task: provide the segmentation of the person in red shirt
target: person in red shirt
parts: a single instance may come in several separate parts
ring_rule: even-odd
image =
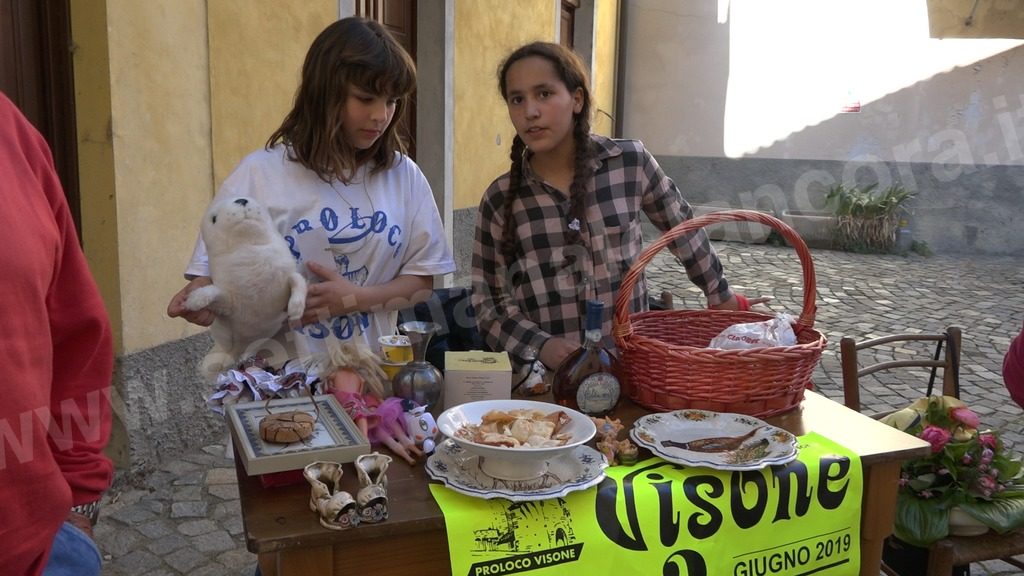
[[[112,417],[109,398],[113,361],[112,337],[109,319],[78,242],[74,224],[46,142],[9,99],[0,92],[0,227],[4,232],[4,248],[0,252],[0,319],[0,364],[4,369],[3,401],[0,405],[0,556],[0,573],[13,576],[73,574],[81,576],[99,574],[102,559],[90,535],[100,497],[111,484],[113,466],[103,453],[111,429]]]
[[[1004,359],[1003,370],[1003,374],[1004,382],[1009,392],[1012,399],[1024,409],[1024,328],[1022,328],[1022,332],[1014,339],[1010,346]]]

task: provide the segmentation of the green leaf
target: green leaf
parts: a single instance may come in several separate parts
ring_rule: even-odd
[[[894,534],[900,539],[917,546],[927,547],[931,543],[948,535],[948,505],[941,501],[920,499],[901,492],[898,498],[894,530]]]
[[[897,185],[879,191],[877,182],[862,187],[854,186],[848,188],[838,184],[830,188],[826,194],[826,205],[832,207],[838,219],[838,224],[834,233],[834,240],[839,248],[863,252],[887,252],[891,250],[895,239],[896,225],[900,213],[906,210],[902,207],[914,194]]]
[[[1020,475],[1022,468],[1022,463],[1018,460],[1013,460],[1001,459],[995,463],[1000,475],[1000,479],[1002,480],[1015,478]]]
[[[1003,533],[1024,526],[1024,498],[999,498],[989,501],[972,501],[961,503],[960,507],[971,516],[987,525],[998,532]]]
[[[926,473],[918,476],[910,478],[908,484],[910,488],[917,492],[930,488],[935,484],[936,475],[933,473]]]

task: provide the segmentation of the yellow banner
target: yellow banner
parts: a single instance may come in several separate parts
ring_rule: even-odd
[[[598,487],[548,500],[516,503],[505,499],[486,500],[465,496],[435,483],[429,486],[445,517],[453,576],[500,576],[524,573],[531,575],[618,576],[625,574],[677,576],[851,575],[859,573],[860,515],[863,486],[860,458],[838,444],[814,433],[799,437],[799,455],[796,461],[755,471],[733,472],[684,467],[654,457],[633,465],[608,468],[607,477]]]

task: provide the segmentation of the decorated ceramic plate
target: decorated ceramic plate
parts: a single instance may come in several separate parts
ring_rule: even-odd
[[[643,416],[636,421],[630,433],[631,438],[638,444],[649,449],[654,454],[671,462],[693,466],[702,466],[722,470],[753,470],[794,460],[797,455],[797,441],[792,434],[754,417],[738,414],[686,409]]]
[[[484,499],[505,498],[514,501],[529,501],[560,497],[577,490],[583,490],[596,485],[605,477],[606,459],[599,452],[585,445],[577,446],[572,452],[549,460],[546,471],[538,477],[522,480],[510,480],[494,478],[484,473],[480,466],[480,457],[464,450],[449,438],[440,444],[426,462],[426,471],[431,478],[442,482],[448,487],[463,494]]]

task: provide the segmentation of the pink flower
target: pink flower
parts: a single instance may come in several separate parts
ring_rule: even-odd
[[[930,443],[932,447],[932,453],[937,453],[941,451],[949,441],[951,437],[950,433],[946,430],[937,426],[929,425],[921,432],[920,437]]]
[[[997,446],[997,439],[995,435],[990,433],[979,434],[978,440],[983,447],[995,450]]]
[[[966,407],[958,407],[950,409],[950,416],[955,420],[970,428],[977,428],[980,424],[980,419],[976,413]]]
[[[990,476],[982,476],[978,478],[978,484],[986,489],[994,490],[997,485],[997,481]]]
[[[906,464],[902,467],[900,483],[902,493],[910,493],[918,499],[931,499],[962,498],[969,502],[998,498],[1008,487],[999,481],[1001,475],[999,469],[1008,459],[1000,453],[1001,444],[997,434],[989,431],[978,432],[979,417],[974,411],[965,407],[949,408],[933,400],[929,401],[928,413],[907,430],[929,443],[932,455]]]

